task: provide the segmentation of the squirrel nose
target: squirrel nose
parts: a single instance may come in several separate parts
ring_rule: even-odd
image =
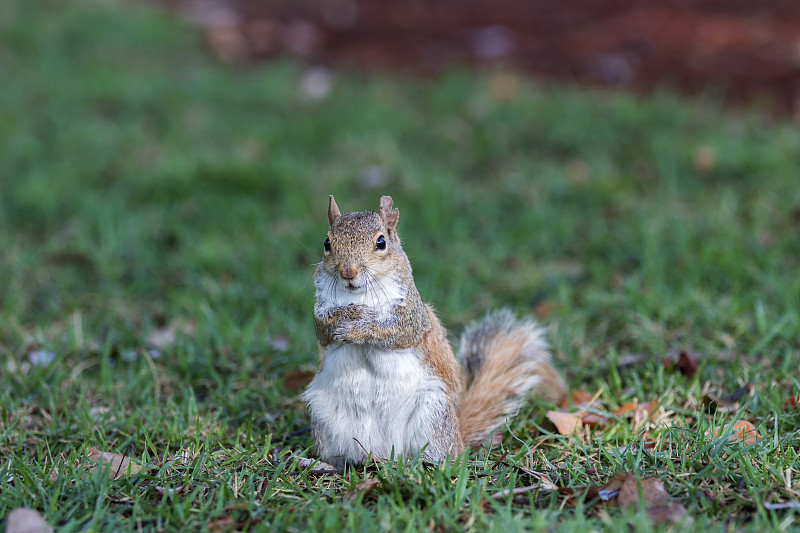
[[[357,268],[352,265],[341,265],[338,270],[340,275],[344,280],[351,281],[357,277],[358,273]]]

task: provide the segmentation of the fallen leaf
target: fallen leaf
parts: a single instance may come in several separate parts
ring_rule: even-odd
[[[655,524],[659,524],[667,522],[675,524],[692,522],[692,518],[688,515],[684,506],[669,495],[660,480],[650,477],[639,480],[632,474],[628,474],[619,491],[618,499],[620,506],[631,506],[638,505],[640,501],[640,487],[642,497],[644,501],[649,519]]]
[[[132,462],[130,458],[121,454],[101,451],[95,447],[91,447],[88,454],[88,458],[103,467],[108,469],[108,474],[111,479],[119,479],[126,476],[134,475],[142,470],[142,466]]]
[[[558,433],[564,435],[571,435],[582,426],[582,418],[580,414],[576,413],[570,413],[559,411],[547,411],[546,416],[555,426]]]
[[[652,420],[654,417],[658,403],[652,401],[638,402],[638,399],[623,405],[615,411],[613,414],[618,417],[623,417],[627,419],[631,419],[636,423],[646,420]]]
[[[585,412],[575,414],[581,414],[581,419],[584,425],[586,425],[591,428],[599,427],[601,428],[609,424],[609,418],[595,413],[589,413]]]
[[[563,497],[564,497],[563,504],[570,507],[575,507],[578,502],[586,502],[591,501],[599,497],[598,487],[594,486],[587,486],[574,488],[570,487],[559,487],[555,490]]]
[[[755,427],[751,422],[744,420],[740,420],[734,423],[733,428],[735,432],[733,436],[748,445],[752,445],[763,437],[757,432]]]
[[[609,424],[609,420],[606,416],[586,411],[590,408],[597,409],[602,409],[598,399],[600,392],[593,396],[583,391],[577,390],[572,390],[568,398],[565,397],[559,405],[562,409],[566,409],[570,407],[577,408],[577,411],[570,413],[563,411],[549,411],[548,416],[558,429],[558,424],[549,415],[549,413],[562,413],[570,416],[564,416],[556,415],[568,429],[573,417],[579,417],[581,424],[594,428],[598,426],[601,427]],[[559,433],[564,434],[571,434],[569,433],[563,433],[559,428]]]
[[[715,439],[721,434],[729,431],[733,431],[728,440],[733,441],[738,440],[747,445],[753,444],[762,438],[752,423],[745,420],[738,420],[731,426],[724,426],[710,429],[705,432],[705,435]]]
[[[562,408],[575,407],[586,407],[594,403],[593,401],[594,397],[586,392],[578,390],[574,390],[570,392],[569,398],[565,397],[563,401],[558,406]]]
[[[598,491],[598,496],[604,501],[608,501],[618,496],[623,483],[627,480],[630,475],[628,472],[620,472],[608,480]]]
[[[694,356],[687,351],[684,350],[679,353],[678,360],[675,364],[675,369],[690,378],[696,374],[698,369],[698,364]]]
[[[13,510],[7,515],[5,533],[51,533],[55,530],[41,516],[37,511],[25,508],[18,508]]]
[[[380,485],[380,481],[374,478],[366,478],[360,482],[351,490],[346,493],[345,498],[352,501],[357,499],[360,495],[362,497],[362,501],[378,486]]]
[[[317,372],[313,371],[300,369],[292,370],[284,374],[282,382],[283,388],[293,391],[304,389],[313,379]]]

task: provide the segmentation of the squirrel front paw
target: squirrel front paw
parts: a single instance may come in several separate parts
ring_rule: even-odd
[[[332,336],[334,341],[358,344],[364,343],[368,336],[369,329],[377,315],[375,311],[369,307],[352,305],[347,307],[346,317],[339,321],[332,331]]]

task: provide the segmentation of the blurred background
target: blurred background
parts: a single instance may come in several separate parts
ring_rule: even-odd
[[[155,5],[167,5],[203,31],[209,47],[222,61],[253,62],[288,55],[313,64],[371,70],[392,69],[414,74],[435,74],[454,67],[512,66],[541,79],[580,84],[587,83],[644,91],[666,86],[680,92],[714,91],[715,97],[730,102],[764,101],[782,112],[795,113],[800,100],[800,5],[790,0],[749,1],[745,0],[676,0],[661,2],[634,0],[572,0],[555,4],[545,0],[429,0],[300,0],[246,1],[224,0],[152,0]]]
[[[788,320],[771,338],[798,339],[798,226],[800,204],[795,168],[800,152],[796,121],[800,67],[800,5],[792,1],[687,0],[670,2],[461,0],[428,2],[383,0],[271,1],[8,0],[0,6],[0,307],[0,346],[17,359],[44,347],[74,363],[104,352],[110,361],[187,342],[175,355],[191,362],[225,360],[269,372],[315,363],[311,279],[326,228],[326,197],[333,192],[344,210],[376,209],[381,194],[392,194],[401,213],[400,226],[423,297],[435,303],[455,332],[488,309],[506,305],[552,324],[558,357],[583,363],[623,352],[662,354],[688,344],[727,354],[760,348],[770,326]]]

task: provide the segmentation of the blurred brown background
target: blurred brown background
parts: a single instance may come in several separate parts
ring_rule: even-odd
[[[212,50],[225,61],[245,62],[262,60],[284,54],[299,56],[314,64],[348,66],[363,69],[400,69],[423,75],[456,65],[498,65],[527,71],[540,78],[614,86],[646,91],[663,86],[689,93],[710,90],[727,104],[762,99],[776,112],[800,115],[800,0],[683,0],[661,1],[614,0],[345,0],[149,0],[178,9],[185,19],[201,28]]]

